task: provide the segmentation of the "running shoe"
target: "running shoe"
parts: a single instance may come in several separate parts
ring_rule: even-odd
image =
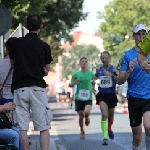
[[[84,139],[85,137],[85,132],[83,131],[81,131],[80,135],[80,139]]]
[[[85,124],[87,127],[90,123],[90,120],[87,116],[85,119]]]
[[[114,139],[114,135],[113,131],[108,131],[109,138],[113,140]]]
[[[108,145],[108,139],[103,139],[102,145],[106,145],[104,146]]]

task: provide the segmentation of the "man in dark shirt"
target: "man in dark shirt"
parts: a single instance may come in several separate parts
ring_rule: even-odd
[[[29,150],[29,142],[27,132],[29,128],[30,116],[30,108],[32,112],[32,117],[35,130],[40,131],[40,142],[42,150],[48,150],[49,148],[50,135],[49,134],[50,123],[52,119],[51,111],[50,110],[46,93],[46,84],[43,78],[47,74],[50,69],[50,64],[52,60],[51,54],[51,50],[49,45],[38,38],[38,34],[43,26],[41,18],[39,15],[32,15],[27,18],[27,26],[29,33],[24,37],[19,38],[15,40],[11,47],[9,54],[12,66],[14,69],[11,88],[14,95],[14,101],[16,104],[16,110],[14,113],[14,123],[20,128],[23,145],[23,150]]]

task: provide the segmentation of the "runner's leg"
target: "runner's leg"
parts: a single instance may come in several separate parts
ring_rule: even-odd
[[[141,146],[142,138],[142,125],[136,127],[132,127],[133,139],[132,143],[133,145],[132,146],[133,150],[142,150],[142,144]]]
[[[149,117],[150,115],[150,111],[146,111],[143,116],[143,123],[145,130],[145,137],[146,149],[149,150],[150,148],[150,121]]]
[[[84,130],[83,127],[84,129],[83,123],[84,115],[83,111],[78,111],[79,117],[79,125],[81,130],[83,131]]]
[[[82,111],[78,111],[79,117],[79,124],[81,133],[80,134],[80,138],[83,139],[85,138],[84,127],[83,122],[84,116],[84,112]]]
[[[114,108],[110,108],[109,110],[108,108],[108,129],[109,137],[110,139],[114,139],[114,134],[111,127],[112,127],[112,126],[114,119],[114,111],[115,109]]]
[[[104,145],[108,145],[107,141],[105,140],[108,139],[108,120],[107,122],[108,118],[108,108],[107,104],[103,101],[100,101],[99,106],[100,104],[101,116],[102,114],[101,118],[102,116],[101,121],[101,127],[103,138],[104,139],[102,144]]]
[[[85,118],[85,125],[88,126],[90,122],[89,116],[90,114],[90,110],[91,112],[92,106],[90,105],[86,105],[84,110]]]

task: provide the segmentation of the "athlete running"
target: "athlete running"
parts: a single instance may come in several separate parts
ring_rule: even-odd
[[[117,73],[116,67],[110,64],[110,55],[108,51],[103,51],[105,52],[102,52],[100,57],[102,64],[97,70],[96,68],[96,72],[95,76],[97,80],[98,78],[100,81],[98,88],[99,91],[96,96],[96,105],[97,103],[100,107],[102,117],[101,118],[101,127],[103,138],[102,146],[103,145],[108,145],[108,133],[110,139],[114,139],[114,134],[111,128],[114,120],[114,112],[115,106],[117,106],[118,99],[117,98],[115,89],[116,85]]]
[[[118,84],[123,84],[127,79],[128,85],[128,89],[127,93],[128,103],[129,114],[130,124],[132,131],[133,140],[132,143],[132,149],[135,150],[142,150],[142,122],[144,127],[145,132],[145,136],[146,150],[150,150],[150,75],[144,71],[145,69],[149,71],[150,71],[149,63],[150,61],[150,55],[148,55],[147,60],[147,61],[143,67],[145,67],[143,70],[137,62],[137,60],[140,49],[138,45],[143,39],[146,35],[147,31],[145,26],[141,24],[137,25],[133,28],[133,38],[135,41],[135,46],[129,50],[124,52],[122,59],[120,61],[119,66],[118,64],[119,74],[117,80]]]
[[[68,86],[73,87],[76,85],[75,102],[75,110],[78,112],[79,116],[79,124],[81,132],[80,137],[82,139],[86,138],[85,137],[84,127],[83,122],[85,116],[85,124],[87,127],[90,123],[90,119],[89,117],[92,106],[92,89],[93,91],[92,85],[91,83],[94,78],[94,74],[93,72],[88,70],[88,59],[86,57],[82,57],[80,60],[80,62],[81,70],[74,73],[72,77],[71,84]]]

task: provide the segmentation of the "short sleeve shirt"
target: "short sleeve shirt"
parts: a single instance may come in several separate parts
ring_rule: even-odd
[[[125,52],[124,52],[122,57],[117,68],[122,71],[128,71],[129,67],[129,63],[134,60],[136,63],[134,70],[131,72],[129,78],[127,80],[128,84],[128,88],[127,95],[129,95],[136,98],[150,99],[150,74],[148,74],[144,71],[142,69],[138,63],[137,60],[138,53],[135,48],[132,48],[132,49]],[[149,54],[148,59],[150,62],[150,56]]]
[[[43,67],[46,65],[51,63],[52,59],[51,55],[51,51],[50,46],[38,38],[38,35],[35,33],[29,33],[24,37],[23,37],[16,39],[13,43],[9,54],[10,58],[14,60],[15,61],[14,68],[13,76],[12,81],[12,90],[13,90],[24,87],[36,86],[45,88],[46,86],[46,84],[43,78],[45,75],[45,73]]]
[[[91,82],[94,77],[94,73],[91,71],[87,70],[86,72],[79,71],[73,74],[71,82],[72,83],[77,79],[81,80],[80,81],[80,83],[76,85],[76,89],[75,98],[77,100],[85,101],[90,100],[92,100],[92,86]]]

